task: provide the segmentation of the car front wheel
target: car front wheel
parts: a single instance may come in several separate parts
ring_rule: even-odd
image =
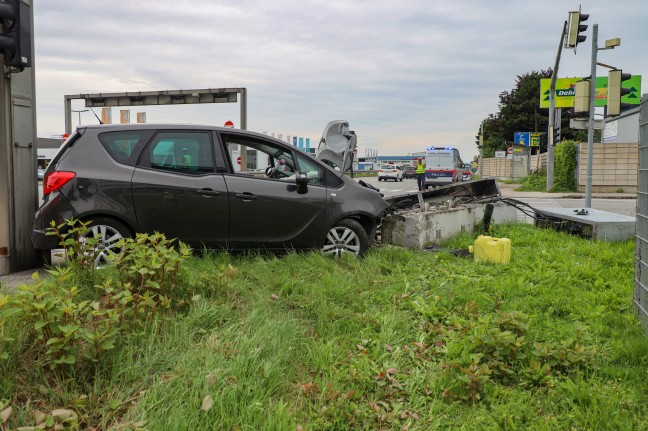
[[[343,219],[338,222],[327,232],[322,249],[322,254],[338,257],[346,253],[352,254],[357,256],[361,256],[365,254],[369,247],[369,243],[367,234],[363,227],[356,221],[351,219]]]
[[[92,238],[93,250],[87,250],[86,253],[92,253],[94,257],[94,267],[99,268],[112,264],[115,254],[119,254],[122,251],[120,245],[120,240],[132,237],[129,229],[122,223],[116,220],[105,217],[98,217],[90,220],[89,229],[80,236],[80,243],[85,244]]]

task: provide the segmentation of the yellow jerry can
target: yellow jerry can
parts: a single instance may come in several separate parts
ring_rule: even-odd
[[[474,254],[474,260],[478,262],[489,262],[507,264],[510,262],[511,250],[511,241],[507,238],[496,238],[488,236],[479,236],[475,242],[474,246],[469,246],[469,251]]]

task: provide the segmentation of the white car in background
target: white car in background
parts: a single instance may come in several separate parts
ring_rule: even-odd
[[[392,179],[395,181],[403,181],[403,173],[401,167],[396,165],[390,164],[386,164],[380,166],[378,173],[378,181],[387,181],[388,179]]]

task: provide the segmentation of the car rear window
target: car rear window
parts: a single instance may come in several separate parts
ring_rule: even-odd
[[[396,166],[394,165],[383,165],[382,164],[381,169],[386,170],[392,170],[396,169]]]
[[[117,162],[134,166],[136,162],[139,151],[148,140],[152,132],[148,130],[140,131],[124,131],[100,133],[99,138],[100,142],[113,159]]]

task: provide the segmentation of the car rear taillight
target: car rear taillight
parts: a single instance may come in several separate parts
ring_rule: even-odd
[[[46,195],[61,188],[64,185],[74,178],[77,174],[75,172],[63,171],[53,171],[55,172],[46,173],[43,183],[43,194]]]
[[[391,171],[394,173],[395,173],[398,171],[395,169]]]

